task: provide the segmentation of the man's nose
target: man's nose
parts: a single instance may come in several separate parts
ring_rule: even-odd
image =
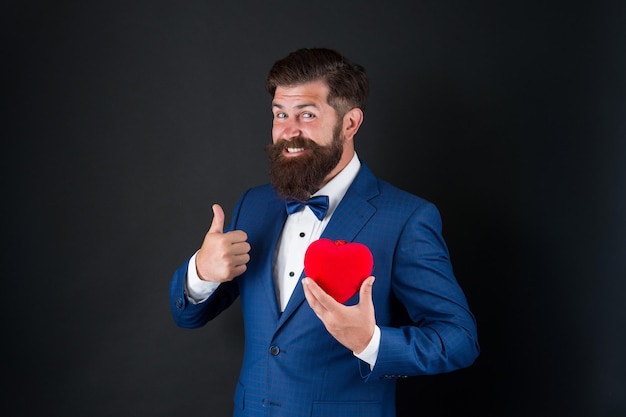
[[[288,140],[292,138],[297,137],[301,135],[301,130],[298,122],[296,121],[289,121],[284,124],[282,133],[283,138]]]

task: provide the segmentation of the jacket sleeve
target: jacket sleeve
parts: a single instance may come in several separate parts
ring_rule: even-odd
[[[185,328],[197,328],[203,326],[232,304],[238,295],[238,287],[233,281],[221,284],[216,290],[208,299],[201,303],[195,304],[190,302],[185,294],[187,270],[189,261],[188,259],[183,265],[176,270],[170,284],[169,293],[170,303],[170,307],[174,321],[179,326]]]
[[[441,233],[442,228],[440,215],[434,204],[426,203],[417,208],[409,218],[400,236],[394,255],[391,280],[393,294],[407,312],[411,323],[400,327],[381,326],[381,338],[378,358],[375,367],[370,373],[368,368],[362,366],[361,370],[366,378],[400,378],[411,376],[449,372],[472,365],[479,353],[475,318],[469,308],[464,294],[453,273],[447,247]]]
[[[179,326],[185,328],[197,328],[202,326],[214,318],[227,308],[236,300],[239,295],[239,290],[237,282],[237,278],[229,282],[220,284],[213,294],[206,300],[200,303],[194,304],[189,301],[185,292],[186,290],[187,272],[190,258],[175,271],[170,283],[169,292],[170,307],[174,321]],[[247,194],[246,192],[240,199],[236,205],[230,225],[223,232],[227,232],[231,230],[235,227],[239,212],[244,199]]]

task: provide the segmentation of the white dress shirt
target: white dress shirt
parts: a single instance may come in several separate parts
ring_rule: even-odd
[[[277,300],[281,313],[285,309],[303,271],[304,255],[309,244],[318,239],[330,220],[336,208],[357,175],[361,165],[356,152],[348,165],[314,195],[325,195],[329,197],[329,206],[325,217],[320,221],[308,207],[288,216],[277,244],[273,261],[273,275]],[[206,300],[219,285],[201,280],[197,274],[194,254],[190,261],[187,276],[187,296],[193,304]],[[367,348],[356,356],[369,363],[372,369],[377,358],[380,339],[380,329],[376,326],[374,334]]]

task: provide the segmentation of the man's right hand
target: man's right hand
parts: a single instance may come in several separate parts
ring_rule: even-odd
[[[247,241],[247,234],[241,230],[237,230],[226,233],[223,232],[225,215],[221,206],[217,204],[212,205],[213,213],[213,219],[210,228],[205,237],[202,245],[196,256],[196,267],[198,275],[202,280],[219,283],[230,281],[245,272],[247,267],[246,265],[250,258],[250,245]]]

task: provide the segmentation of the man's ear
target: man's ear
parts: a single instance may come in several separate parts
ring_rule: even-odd
[[[358,131],[363,121],[364,116],[363,111],[359,108],[353,108],[344,115],[343,120],[343,125],[342,129],[345,140],[352,140]]]

